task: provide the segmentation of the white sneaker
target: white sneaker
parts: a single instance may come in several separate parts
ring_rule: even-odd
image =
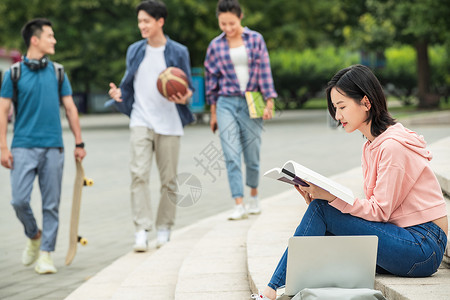
[[[258,292],[258,294],[253,294],[251,295],[251,299],[269,300],[270,300],[269,298],[265,297],[262,293]]]
[[[248,216],[245,208],[243,204],[238,204],[240,205],[236,205],[234,210],[230,216],[229,215],[228,220],[239,220],[248,218]]]
[[[148,249],[147,233],[145,230],[141,230],[135,233],[135,243],[133,247],[134,251],[137,252],[146,252]]]
[[[261,213],[261,208],[260,210],[258,198],[257,196],[251,196],[250,198],[249,205],[247,210],[250,215],[256,215]]]
[[[161,247],[168,242],[169,242],[170,238],[171,230],[167,228],[161,228],[157,230],[157,238],[156,247],[159,248]]]
[[[23,252],[22,257],[22,262],[25,266],[29,266],[35,262],[37,260],[39,256],[39,252],[41,241],[41,237],[38,238],[40,239],[28,239],[26,247]]]
[[[53,261],[50,255],[50,253],[46,252],[41,252],[35,268],[35,271],[39,274],[50,274],[58,272],[54,265]]]

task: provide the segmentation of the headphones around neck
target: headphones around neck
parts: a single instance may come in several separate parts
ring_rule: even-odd
[[[23,59],[24,64],[30,69],[30,70],[35,71],[45,68],[48,64],[48,58],[47,56],[43,56],[42,58],[38,60],[36,59],[29,59],[25,60],[24,56]]]

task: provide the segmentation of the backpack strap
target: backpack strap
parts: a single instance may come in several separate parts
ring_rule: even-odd
[[[17,107],[18,87],[18,82],[20,78],[21,74],[21,63],[19,62],[15,62],[10,68],[10,77],[13,84],[13,93],[12,102],[14,106],[14,109],[16,115],[17,113]]]
[[[61,106],[62,104],[62,98],[61,96],[62,84],[64,80],[64,69],[63,65],[56,62],[53,62],[55,72],[58,83],[58,93],[60,101]]]
[[[18,108],[17,110],[17,108],[18,100],[17,102],[18,94],[18,82],[21,76],[21,62],[15,62],[10,68],[10,74],[11,80],[13,84],[13,93],[12,102],[15,108],[14,110],[17,115]],[[62,104],[62,98],[61,96],[62,84],[64,80],[64,69],[63,65],[55,62],[53,62],[55,73],[58,83],[58,93],[60,101],[61,106]]]

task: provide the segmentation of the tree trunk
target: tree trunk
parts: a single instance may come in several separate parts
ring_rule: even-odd
[[[429,93],[429,89],[430,81],[429,83],[430,73],[430,66],[428,54],[428,41],[418,41],[415,45],[417,54],[418,72],[418,88],[419,108],[434,108],[439,106],[439,96],[435,95]]]

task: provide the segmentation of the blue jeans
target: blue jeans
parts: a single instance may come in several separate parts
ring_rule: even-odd
[[[259,183],[259,165],[260,157],[261,135],[263,124],[261,118],[253,119],[249,117],[248,107],[245,98],[241,97],[224,97],[222,96],[218,98],[216,109],[218,126],[220,133],[220,138],[226,164],[229,184],[233,198],[243,197],[244,193],[241,166],[241,156],[244,155],[244,162],[246,166],[246,185],[252,188],[257,188]]]
[[[368,221],[348,214],[344,214],[323,200],[314,200],[310,204],[293,236],[356,235],[378,235],[377,273],[388,273],[400,276],[411,277],[420,277],[429,276],[436,272],[442,260],[447,240],[446,235],[441,228],[432,222],[422,224],[404,228],[388,223]],[[268,285],[275,290],[285,285],[287,256],[287,249],[279,262],[279,263]]]
[[[62,148],[13,148],[11,152],[14,160],[13,167],[11,172],[12,199],[11,203],[14,208],[18,218],[24,226],[25,234],[28,238],[33,238],[38,233],[39,229],[32,211],[30,204],[32,189],[36,174],[38,177],[42,200],[43,223],[41,244],[40,249],[43,251],[54,251],[55,247],[59,221],[59,209],[64,159],[64,153]]]

